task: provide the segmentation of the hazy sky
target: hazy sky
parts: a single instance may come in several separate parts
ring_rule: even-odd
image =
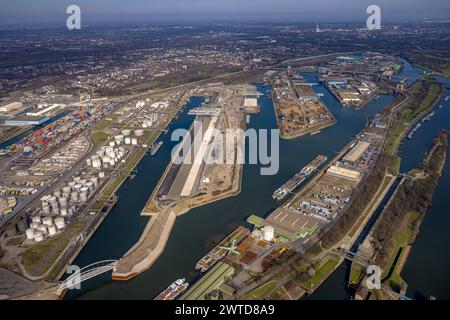
[[[67,16],[65,12],[66,7],[72,3],[81,6],[83,23],[108,22],[129,22],[135,20],[136,22],[159,23],[163,22],[172,23],[177,21],[184,22],[229,20],[250,21],[314,21],[318,22],[351,21],[365,21],[367,16],[366,11],[367,5],[376,4],[381,7],[383,17],[387,20],[400,19],[418,19],[431,18],[446,19],[450,17],[450,0],[300,0],[77,0],[0,0],[0,24],[24,24],[55,23],[64,22]]]

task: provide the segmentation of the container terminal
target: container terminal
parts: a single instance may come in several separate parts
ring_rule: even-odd
[[[312,174],[322,165],[327,161],[327,157],[322,155],[318,155],[315,159],[311,161],[308,165],[303,168],[296,174],[279,188],[273,193],[273,199],[280,201],[282,200],[291,193],[299,186]]]

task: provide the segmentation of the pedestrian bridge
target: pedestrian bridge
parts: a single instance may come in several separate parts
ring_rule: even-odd
[[[96,262],[85,267],[75,272],[60,284],[57,289],[56,294],[60,295],[64,290],[68,289],[72,289],[83,282],[87,280],[95,277],[99,275],[115,269],[115,268],[119,260],[106,260],[102,261]]]

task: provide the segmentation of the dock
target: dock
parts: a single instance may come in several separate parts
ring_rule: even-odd
[[[198,261],[196,265],[196,269],[200,269],[203,273],[207,271],[227,254],[229,251],[223,248],[231,245],[234,240],[236,244],[238,244],[251,233],[247,228],[240,226],[236,229],[229,235],[218,244],[209,252],[202,258]]]

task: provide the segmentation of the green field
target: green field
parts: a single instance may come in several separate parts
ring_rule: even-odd
[[[311,290],[314,289],[323,282],[328,275],[338,266],[339,262],[338,258],[334,255],[330,255],[323,259],[328,259],[323,263],[321,264],[319,268],[315,271],[314,275],[304,282],[302,284],[303,288]]]

